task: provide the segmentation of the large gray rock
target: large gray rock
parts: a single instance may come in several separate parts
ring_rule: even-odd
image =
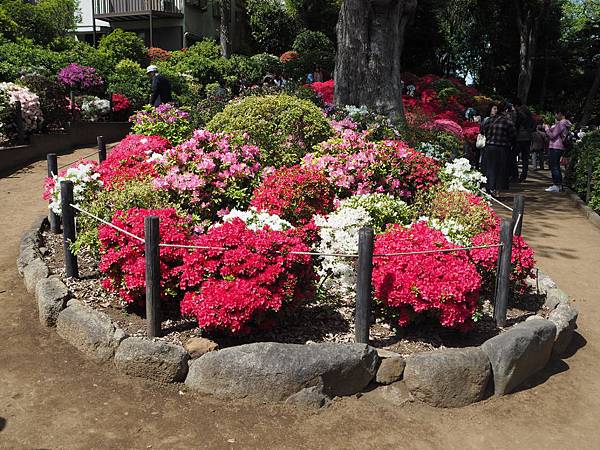
[[[558,358],[564,355],[572,339],[576,325],[578,314],[577,310],[571,304],[560,303],[555,310],[550,313],[549,320],[555,324],[557,331],[552,353],[553,357]]]
[[[99,362],[106,362],[112,358],[116,349],[119,345],[127,336],[125,332],[113,323],[111,319],[105,314],[94,310],[75,301],[71,300],[68,304],[68,307],[59,314],[56,325],[58,334],[82,352],[89,358]]]
[[[146,378],[161,382],[176,382],[184,380],[188,370],[187,362],[190,357],[183,347],[161,341],[153,341],[149,339],[135,337],[131,337],[124,340],[119,346],[115,353],[114,360],[117,369],[123,373],[132,376]]]
[[[40,280],[37,284],[35,294],[38,306],[39,321],[44,325],[50,327],[55,325],[59,314],[65,307],[69,294],[67,287],[61,280],[55,277]]]
[[[416,398],[433,406],[442,407],[461,407],[481,400],[484,396],[491,374],[489,361],[485,354],[478,348],[465,348],[463,349],[448,349],[418,354],[407,358],[404,373],[404,382],[412,395]]]
[[[319,391],[329,398],[357,393],[370,383],[375,375],[379,361],[376,351],[367,345],[355,344],[338,344],[328,343],[309,345],[270,343],[254,343],[208,353],[192,362],[185,382],[189,387],[198,391],[223,397],[236,398],[250,397],[267,401],[282,401],[306,388],[317,387]]]
[[[48,277],[49,275],[49,270],[45,262],[37,258],[33,258],[29,263],[24,269],[23,272],[25,287],[29,293],[35,293],[36,286],[38,282]]]
[[[507,331],[486,341],[481,347],[482,351],[487,355],[491,363],[494,382],[495,395],[503,395],[513,391],[528,378],[545,367],[550,357],[556,334],[556,326],[550,321],[543,319],[537,319],[520,323]]]
[[[557,288],[557,286],[555,282],[551,277],[540,270],[537,275],[537,283],[542,291],[548,291],[546,290]]]

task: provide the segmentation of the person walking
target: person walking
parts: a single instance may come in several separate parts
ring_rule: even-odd
[[[548,147],[549,139],[546,133],[542,124],[538,124],[536,129],[532,135],[531,148],[533,171],[544,170],[545,165],[544,161],[546,152]]]
[[[480,134],[485,136],[484,131],[484,126],[492,119],[496,117],[498,110],[498,105],[492,105],[487,116],[480,123]],[[486,160],[485,145],[481,150],[480,161],[481,172],[485,177],[487,171]]]
[[[516,135],[516,130],[510,116],[512,107],[509,103],[503,102],[498,108],[498,114],[486,121],[483,125],[483,133],[486,138],[485,157],[486,163],[487,193],[493,196],[498,196],[499,191],[507,188],[507,175],[506,171],[508,167],[509,154]]]
[[[171,103],[173,100],[172,96],[171,85],[168,79],[159,74],[157,66],[149,65],[146,70],[148,76],[151,80],[152,96],[151,94],[150,104],[155,107],[165,103]]]
[[[563,182],[562,174],[560,164],[560,160],[565,150],[565,146],[564,142],[569,132],[569,130],[572,124],[566,117],[563,111],[559,110],[555,114],[555,124],[551,127],[546,124],[544,127],[546,133],[549,139],[548,159],[553,182],[554,184],[546,189],[547,192],[559,192],[563,190],[562,182]]]
[[[524,182],[527,178],[532,135],[536,127],[535,121],[531,112],[527,106],[520,103],[520,101],[516,101],[515,115],[516,139],[515,151],[513,157],[515,167],[517,164],[516,158],[519,157],[521,162],[521,174],[518,176],[518,166],[512,170],[517,172],[515,174],[518,178],[518,182]]]

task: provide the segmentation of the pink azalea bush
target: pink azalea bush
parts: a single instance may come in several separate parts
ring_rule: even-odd
[[[213,228],[195,240],[194,245],[217,248],[213,250],[199,250],[186,254],[180,280],[180,288],[186,292],[181,303],[182,314],[196,318],[201,328],[235,334],[239,333],[246,334],[254,328],[271,326],[274,313],[312,296],[311,282],[314,277],[311,256],[291,253],[310,251],[300,235],[292,231],[274,231],[267,229],[252,231],[238,217],[231,222]]]
[[[25,132],[33,132],[41,128],[44,121],[43,114],[39,98],[36,94],[32,92],[26,87],[18,85],[14,83],[4,83],[0,83],[0,91],[7,94],[9,103],[13,108],[18,101],[21,105],[21,116]]]
[[[98,171],[101,175],[101,179],[106,189],[112,189],[117,186],[131,180],[138,180],[154,178],[158,175],[153,158],[164,154],[171,146],[168,140],[158,136],[147,136],[130,134],[111,150],[106,159],[99,167]]]
[[[300,224],[309,222],[315,214],[323,215],[333,211],[335,195],[333,187],[324,173],[310,168],[297,165],[278,169],[264,180],[254,192],[251,204],[260,211],[264,211],[277,215],[293,224]]]
[[[373,193],[388,193],[404,199],[412,199],[417,191],[427,189],[438,183],[440,166],[437,161],[411,149],[401,141],[368,142],[360,134],[346,133],[342,139],[334,140],[321,144],[318,154],[309,154],[302,160],[305,166],[324,171],[336,189],[337,195],[343,198],[353,195],[359,195]]]
[[[209,221],[216,219],[216,213],[226,208],[245,208],[248,204],[261,166],[257,161],[260,152],[259,148],[251,144],[246,136],[221,133],[214,133],[204,130],[198,130],[193,133],[192,139],[166,151],[163,156],[156,159],[158,176],[153,179],[155,188],[167,190],[177,202],[186,205],[187,209],[201,220]]]
[[[118,293],[125,302],[129,304],[136,303],[143,306],[145,299],[145,256],[144,243],[137,240],[111,227],[101,224],[99,228],[100,250],[101,257],[99,267],[104,276],[102,283],[103,287],[112,292]],[[191,237],[189,220],[178,216],[174,209],[165,209],[153,210],[134,208],[127,211],[116,211],[112,218],[111,223],[139,237],[144,238],[144,219],[148,216],[158,216],[160,221],[160,242],[168,244],[188,244]],[[176,296],[179,280],[178,274],[186,253],[184,249],[168,247],[160,247],[161,299],[166,301]]]
[[[472,327],[472,318],[478,303],[481,278],[465,252],[457,252],[408,255],[380,258],[374,258],[373,277],[374,295],[384,306],[392,310],[397,318],[397,325],[406,326],[417,316],[426,314],[437,319],[442,326],[467,331]],[[454,247],[441,232],[430,228],[424,222],[418,222],[410,227],[394,226],[385,233],[376,237],[374,254],[389,254],[429,250],[450,249]]]
[[[83,66],[75,63],[71,63],[58,72],[58,80],[64,85],[69,88],[81,91],[84,91],[100,87],[105,83],[101,76],[97,74],[95,68],[88,66]]]

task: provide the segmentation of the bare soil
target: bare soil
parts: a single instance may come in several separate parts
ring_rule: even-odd
[[[540,266],[573,298],[580,312],[579,329],[567,358],[553,363],[514,394],[453,410],[436,409],[411,401],[391,391],[378,389],[362,396],[337,400],[328,408],[314,413],[279,404],[259,405],[246,401],[225,401],[188,392],[184,385],[162,385],[117,374],[110,365],[101,366],[86,360],[52,331],[40,326],[32,297],[25,291],[15,266],[20,234],[47,208],[39,196],[46,165],[40,162],[0,179],[0,198],[4,213],[0,218],[3,242],[0,253],[0,448],[112,449],[145,448],[271,448],[286,449],[309,448],[414,448],[418,449],[511,448],[599,448],[600,434],[597,419],[600,412],[599,296],[600,231],[592,226],[563,194],[549,194],[542,190],[550,183],[546,174],[533,173],[532,181],[518,187],[526,196],[525,236],[535,249]],[[61,165],[89,152],[84,149],[60,158]]]

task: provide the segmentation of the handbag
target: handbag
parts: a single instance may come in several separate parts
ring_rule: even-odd
[[[564,167],[568,167],[570,163],[570,158],[567,156],[562,156],[560,159],[560,165]]]
[[[485,147],[486,143],[486,138],[483,134],[479,133],[477,136],[476,143],[476,148],[481,149]]]

